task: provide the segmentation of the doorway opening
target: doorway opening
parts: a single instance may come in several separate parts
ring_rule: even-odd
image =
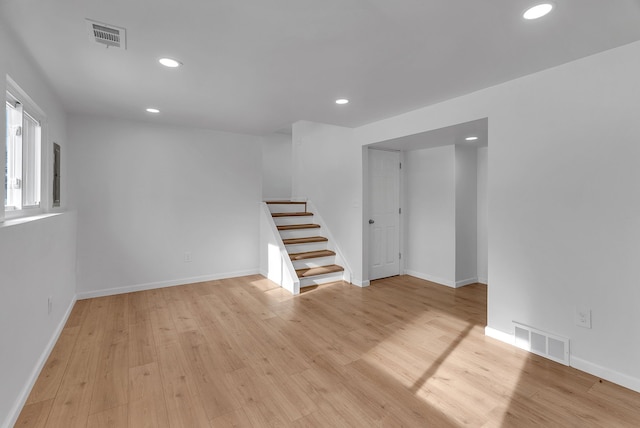
[[[363,273],[368,281],[399,274],[407,274],[452,287],[458,287],[477,282],[488,283],[487,188],[488,164],[488,119],[484,118],[443,128],[376,143],[363,147],[363,242]],[[394,170],[398,176],[394,179],[390,165],[397,165]]]

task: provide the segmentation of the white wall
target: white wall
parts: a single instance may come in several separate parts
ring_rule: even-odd
[[[513,320],[571,339],[571,365],[640,391],[640,341],[634,340],[634,332],[640,329],[640,289],[637,285],[637,256],[640,252],[640,200],[638,196],[640,146],[637,141],[640,130],[637,114],[640,109],[640,42],[631,44],[435,105],[343,132],[339,142],[313,128],[310,153],[325,153],[323,168],[331,170],[350,165],[351,172],[339,174],[349,181],[340,188],[340,201],[358,200],[361,196],[362,152],[353,149],[354,144],[361,146],[482,118],[489,117],[490,151],[488,155],[488,252],[489,266],[488,325],[491,330],[513,334]],[[574,325],[574,313],[576,304],[592,308],[593,329],[585,329]],[[345,206],[332,201],[324,206],[323,216],[339,217]],[[362,231],[363,218],[346,214],[351,230]],[[349,257],[364,252],[361,239],[350,248]],[[335,233],[341,240],[356,239],[357,234],[344,230]],[[316,159],[303,159],[298,169],[303,170]],[[298,132],[294,139],[305,140],[308,132]]]
[[[80,297],[184,283],[215,278],[236,276],[258,272],[259,218],[259,203],[261,199],[261,141],[259,137],[211,131],[172,127],[74,115],[69,118],[69,134],[73,149],[72,178],[76,186],[78,219],[78,291]],[[185,252],[191,252],[192,262],[185,263]]]
[[[511,334],[515,320],[571,339],[571,364],[640,391],[640,341],[633,339],[640,326],[640,289],[637,285],[637,256],[640,252],[640,200],[638,196],[640,146],[637,142],[640,126],[637,115],[640,110],[640,42],[631,44],[432,106],[364,126],[355,130],[357,140],[363,145],[485,117],[489,118],[490,150],[488,154],[488,237],[489,278],[488,324],[490,329]],[[574,312],[576,304],[592,308],[593,329],[585,329],[574,325]],[[346,155],[344,150],[335,156]]]
[[[449,145],[435,148],[409,151],[405,153],[405,201],[405,270],[407,274],[453,287],[466,285],[477,281],[477,148]]]
[[[455,145],[455,152],[455,267],[455,282],[456,286],[466,285],[477,282],[478,275],[477,256],[477,163],[477,148],[459,145]]]
[[[0,223],[0,421],[0,426],[7,427],[13,424],[40,368],[49,352],[75,297],[76,216],[72,213],[65,213],[43,219],[20,223],[10,222]],[[20,49],[12,34],[8,33],[0,21],[0,79],[3,95],[6,89],[5,77],[8,73],[46,114],[46,132],[43,138],[43,158],[47,178],[50,171],[49,159],[53,140],[61,144],[63,157],[62,170],[62,206],[66,205],[69,196],[66,175],[66,158],[69,154],[66,133],[65,114],[55,94],[50,89],[35,63]],[[52,313],[48,314],[48,297],[53,299]],[[0,150],[0,164],[5,165],[4,150]],[[1,114],[0,128],[5,128],[5,115]]]
[[[455,209],[456,205],[455,186],[455,150],[453,145],[440,147],[406,152],[404,167],[406,176],[405,207],[405,272],[411,275],[450,286],[456,285],[456,234]]]
[[[488,215],[487,192],[487,187],[488,167],[487,163],[488,157],[488,147],[482,147],[477,150],[478,163],[477,164],[477,269],[478,281],[487,285],[488,279]]]
[[[292,136],[278,133],[274,133],[262,137],[262,196],[263,200],[276,199],[285,200],[291,198],[292,174]]]
[[[362,255],[362,218],[363,214],[362,203],[362,149],[353,138],[353,130],[349,128],[301,121],[293,124],[293,197],[305,197],[313,201],[334,237],[338,246],[347,260],[348,266],[353,273],[352,281],[356,284],[363,284]]]

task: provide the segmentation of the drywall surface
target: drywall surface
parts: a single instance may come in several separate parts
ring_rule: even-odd
[[[41,219],[18,224],[0,226],[0,344],[0,370],[2,381],[0,392],[0,418],[6,422],[8,418],[17,416],[21,407],[14,407],[25,400],[46,355],[52,348],[55,339],[75,298],[76,216],[72,213],[64,213]],[[52,299],[51,314],[48,308],[48,298]]]
[[[456,187],[455,178],[456,167],[454,145],[406,152],[404,166],[406,177],[405,205],[406,209],[404,217],[406,234],[405,239],[405,272],[411,275],[450,286],[454,286],[456,281],[456,223],[455,208],[456,202],[455,191]]]
[[[262,137],[262,196],[263,200],[285,200],[291,198],[292,174],[292,135],[275,133]]]
[[[477,148],[457,145],[455,149],[455,236],[456,286],[466,285],[477,282],[478,273],[477,262]]]
[[[315,204],[337,242],[335,243],[341,250],[353,274],[353,282],[359,285],[362,281],[362,148],[353,140],[353,129],[330,125],[301,121],[293,124],[293,197],[309,198]]]
[[[261,199],[261,138],[252,136],[73,115],[69,119],[69,136],[73,147],[72,178],[76,186],[78,219],[78,294],[82,297],[255,273],[259,270],[259,203]]]
[[[489,118],[490,150],[488,154],[488,275],[491,280],[488,291],[488,326],[504,333],[513,333],[512,321],[516,320],[539,329],[570,338],[572,359],[583,361],[582,367],[616,380],[625,379],[628,386],[640,389],[640,342],[629,337],[640,328],[640,289],[637,285],[637,256],[640,252],[640,200],[638,196],[640,146],[637,142],[640,129],[637,113],[640,109],[640,41],[448,101],[364,126],[355,130],[357,141],[363,145],[485,117]],[[575,325],[574,314],[576,305],[591,307],[593,328],[587,329]]]
[[[477,149],[477,155],[478,159],[477,166],[477,269],[478,281],[485,284],[488,284],[488,206],[487,202],[488,152],[488,147],[483,147]]]
[[[14,221],[0,222],[0,344],[0,427],[13,425],[38,371],[52,345],[70,307],[75,297],[76,218],[73,213],[64,213],[18,224]],[[64,157],[68,154],[66,136],[66,116],[56,96],[50,89],[34,64],[0,22],[0,84],[4,94],[6,81],[5,76],[9,75],[46,114],[45,131],[43,137],[43,152],[44,176],[49,177],[50,170],[49,157],[53,140],[61,144]],[[66,166],[63,161],[62,182],[63,209],[69,197],[65,179]],[[43,196],[45,211],[53,211],[48,207],[48,194]],[[5,165],[5,151],[0,149],[0,164]],[[0,117],[0,128],[5,128],[5,114]],[[48,310],[49,296],[52,300],[51,314]],[[0,193],[4,194],[4,185]]]

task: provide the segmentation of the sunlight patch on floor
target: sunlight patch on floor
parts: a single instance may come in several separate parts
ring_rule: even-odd
[[[368,351],[361,359],[367,363],[396,380],[427,404],[449,416],[462,425],[474,425],[488,423],[488,414],[492,412],[492,418],[501,420],[506,410],[500,403],[504,403],[504,398],[511,396],[518,386],[520,371],[525,363],[525,358],[514,353],[514,364],[508,370],[500,373],[490,372],[483,366],[489,366],[488,362],[494,360],[493,354],[499,354],[504,357],[505,350],[501,343],[494,347],[485,344],[484,327],[468,323],[463,320],[444,319],[438,314],[434,315],[428,312],[406,324],[400,325],[383,340]],[[456,323],[460,326],[460,331],[454,332],[445,330],[439,327]],[[448,399],[450,391],[457,391],[456,399]]]

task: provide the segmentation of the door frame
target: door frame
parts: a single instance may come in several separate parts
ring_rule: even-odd
[[[404,275],[405,271],[405,262],[406,258],[405,249],[405,228],[406,202],[405,151],[401,150],[392,150],[373,147],[369,144],[362,147],[362,174],[363,183],[362,222],[362,235],[363,239],[362,256],[362,274],[363,272],[362,286],[366,286],[370,285],[370,238],[368,221],[371,215],[369,165],[369,150],[376,150],[398,152],[400,161],[402,165],[399,175],[399,203],[401,210],[399,217],[399,250],[402,256],[399,260],[399,275]]]

